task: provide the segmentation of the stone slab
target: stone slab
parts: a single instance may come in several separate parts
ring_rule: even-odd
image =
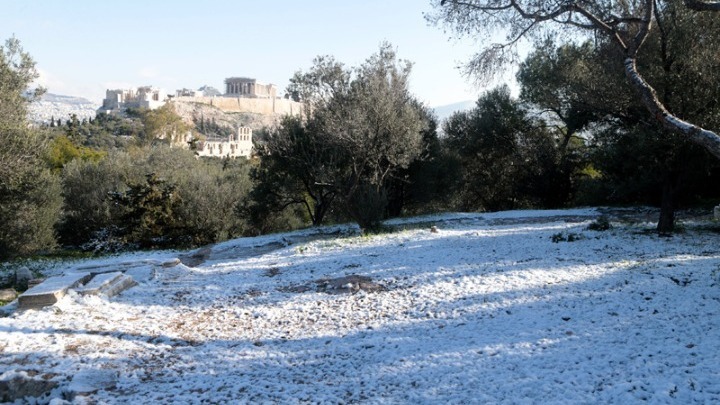
[[[68,289],[76,287],[90,279],[91,277],[90,273],[78,273],[67,275],[48,278],[40,284],[26,291],[18,297],[19,309],[39,308],[55,304],[61,298],[66,294]]]
[[[132,287],[137,285],[137,281],[136,283],[131,276],[125,275],[123,274],[112,282],[101,289],[100,293],[106,295],[107,297],[111,297],[115,296],[124,291]]]
[[[100,294],[102,289],[105,288],[114,282],[119,278],[123,276],[123,272],[114,272],[110,273],[103,273],[95,275],[89,282],[82,287],[76,289],[77,292],[83,295],[96,295]]]

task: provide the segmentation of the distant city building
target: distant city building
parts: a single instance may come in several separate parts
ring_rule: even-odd
[[[164,105],[167,99],[167,95],[162,90],[149,86],[143,86],[136,89],[124,89],[106,90],[106,96],[103,101],[103,105],[97,111],[110,114],[121,112],[128,108],[140,108],[155,109]]]
[[[225,79],[226,90],[225,95],[227,97],[254,98],[269,98],[274,99],[277,95],[277,90],[275,84],[263,84],[256,81],[257,79],[241,77],[233,77]]]
[[[230,135],[227,139],[219,138],[209,138],[203,141],[197,142],[197,147],[196,152],[198,156],[229,158],[243,157],[250,158],[253,146],[252,139],[252,129],[247,127],[239,127],[236,135]]]

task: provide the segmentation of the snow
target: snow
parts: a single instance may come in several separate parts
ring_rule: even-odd
[[[356,228],[342,226],[235,240],[214,246],[206,261],[197,267],[158,265],[179,252],[138,253],[74,265],[69,272],[95,265],[112,266],[113,262],[144,276],[139,285],[112,299],[69,293],[51,308],[14,312],[0,320],[0,373],[33,370],[54,374],[60,386],[38,401],[59,403],[68,398],[73,375],[111,374],[113,386],[102,385],[87,397],[102,403],[499,403],[624,403],[645,401],[655,403],[710,403],[720,401],[720,266],[719,235],[703,223],[688,223],[686,232],[670,238],[657,237],[648,223],[614,222],[611,230],[600,232],[585,229],[601,213],[594,209],[553,211],[522,211],[488,214],[453,214],[392,221],[397,232],[365,237],[356,234]],[[331,294],[297,286],[314,286],[315,281],[353,275],[366,276],[386,287],[387,291]],[[557,233],[580,235],[577,241],[552,243]],[[84,392],[93,392],[90,378],[82,380]]]

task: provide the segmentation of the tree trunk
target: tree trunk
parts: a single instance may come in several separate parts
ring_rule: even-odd
[[[656,92],[652,86],[643,79],[642,75],[638,72],[635,58],[629,57],[625,59],[625,74],[631,84],[639,94],[643,103],[650,112],[659,122],[664,127],[672,132],[686,136],[693,142],[702,146],[718,159],[720,159],[720,135],[712,131],[700,127],[685,121],[670,113],[659,99]]]
[[[661,207],[660,216],[657,227],[658,234],[662,236],[670,236],[674,231],[675,222],[674,201],[674,191],[673,182],[670,175],[666,177],[663,183]]]
[[[387,209],[387,216],[390,218],[398,217],[401,215],[405,200],[405,187],[404,183],[400,180],[396,180],[389,182],[391,183],[388,188]]]

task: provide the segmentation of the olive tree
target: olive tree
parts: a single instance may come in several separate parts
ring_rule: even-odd
[[[0,258],[7,258],[19,255],[26,255],[52,248],[56,244],[53,227],[58,217],[61,204],[59,181],[45,166],[42,158],[46,145],[43,135],[29,128],[26,118],[27,103],[42,93],[42,89],[28,92],[28,87],[38,76],[34,62],[28,53],[24,52],[17,39],[11,38],[0,49],[0,143],[2,147],[0,151]]]
[[[611,42],[622,55],[622,70],[630,87],[634,89],[652,118],[670,132],[682,135],[705,148],[720,160],[720,137],[716,131],[686,120],[670,110],[656,90],[658,84],[649,82],[647,75],[639,66],[643,48],[652,33],[663,30],[663,10],[679,5],[677,0],[640,0],[631,2],[570,0],[565,1],[509,0],[442,0],[433,2],[436,12],[428,17],[432,22],[446,26],[458,34],[471,36],[487,44],[467,65],[468,71],[484,77],[490,76],[510,64],[518,62],[518,45],[523,39],[538,40],[550,36],[563,41],[572,41],[574,35],[604,38]],[[684,6],[694,11],[694,30],[689,40],[704,47],[710,52],[716,52],[717,46],[704,38],[706,24],[712,24],[717,17],[713,12],[720,10],[718,1],[686,0]],[[492,43],[491,38],[499,30],[506,33],[506,42]],[[683,87],[677,87],[674,91],[683,92]],[[711,75],[715,70],[711,69],[706,72]],[[693,83],[683,83],[687,87]]]
[[[269,139],[261,155],[264,161],[254,177],[261,185],[255,190],[263,189],[276,194],[275,199],[278,204],[303,204],[314,223],[319,223],[331,203],[338,203],[365,231],[376,227],[383,214],[387,201],[386,183],[422,155],[423,148],[422,131],[426,123],[417,102],[407,89],[411,66],[409,62],[398,59],[394,50],[389,44],[383,44],[378,52],[354,69],[349,69],[330,57],[318,57],[309,72],[294,74],[287,92],[306,104],[304,119],[287,119]]]

